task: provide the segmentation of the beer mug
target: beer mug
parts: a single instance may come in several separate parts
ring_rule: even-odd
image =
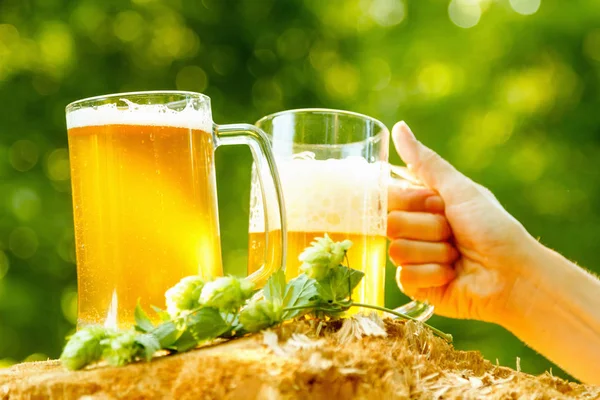
[[[209,97],[198,93],[167,91],[116,94],[85,99],[69,104],[66,109],[72,185],[78,282],[78,327],[89,324],[101,324],[112,327],[122,327],[134,322],[134,310],[139,299],[143,307],[164,306],[164,292],[185,276],[200,274],[206,278],[223,275],[221,258],[214,157],[216,148],[222,145],[245,144],[250,146],[257,166],[277,194],[265,216],[279,222],[278,226],[285,232],[285,223],[282,219],[283,206],[278,175],[267,137],[260,129],[250,124],[219,125],[213,124]],[[248,278],[261,285],[272,272],[282,267],[286,236],[282,235],[277,243],[269,242],[265,246],[278,248],[268,253],[276,256],[262,262]]]
[[[385,269],[387,257],[387,193],[389,184],[416,185],[415,181],[399,167],[391,166],[388,162],[389,131],[384,124],[373,118],[352,112],[323,109],[302,109],[285,111],[264,117],[255,124],[269,136],[279,171],[286,205],[287,237],[286,276],[288,280],[299,274],[299,255],[314,239],[327,233],[334,241],[351,240],[354,244],[347,254],[349,267],[365,272],[365,276],[352,297],[358,302],[384,306]],[[254,171],[252,180],[249,234],[249,273],[258,270],[265,255],[263,197],[259,183],[260,171]],[[433,307],[425,303],[414,301],[396,310],[421,320],[426,320],[433,314]],[[267,235],[273,241],[279,240],[283,232],[272,228]],[[266,205],[276,202],[272,186],[267,192]],[[277,221],[271,220],[271,226],[277,227]]]

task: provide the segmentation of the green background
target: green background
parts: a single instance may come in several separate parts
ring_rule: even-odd
[[[597,238],[600,224],[600,95],[600,2],[596,0],[543,0],[538,10],[538,0],[349,0],[275,1],[163,0],[0,0],[0,364],[57,357],[76,319],[76,282],[68,158],[64,106],[74,100],[95,95],[136,90],[179,89],[203,92],[212,98],[216,123],[251,122],[266,114],[290,108],[323,107],[347,109],[368,114],[390,125],[403,118],[422,140],[490,190],[540,241],[600,273]],[[246,262],[250,167],[250,152],[242,147],[218,149],[217,156],[221,230],[226,268],[243,268]],[[458,349],[479,349],[489,359],[514,368],[518,355],[523,370],[538,373],[553,366],[498,326],[470,321],[434,318],[431,323],[454,335]],[[387,304],[394,307],[406,301],[388,278]]]

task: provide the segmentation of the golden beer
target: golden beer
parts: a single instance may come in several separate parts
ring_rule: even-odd
[[[283,189],[287,216],[287,238],[286,279],[290,280],[298,275],[301,263],[297,258],[316,237],[323,237],[326,232],[334,241],[350,240],[354,243],[347,254],[349,267],[365,272],[365,277],[353,294],[353,300],[380,306],[384,305],[385,268],[387,256],[386,227],[385,223],[387,192],[385,181],[387,166],[382,163],[368,163],[364,158],[349,158],[340,160],[314,160],[296,159],[277,162]],[[262,265],[266,256],[263,218],[260,212],[263,203],[255,198],[261,195],[253,184],[252,194],[249,247],[249,274]],[[281,234],[280,230],[272,229],[269,233],[269,240],[277,243]],[[275,226],[275,221],[271,221],[269,226]]]
[[[134,110],[122,111],[110,108],[103,111],[102,106],[97,109],[85,109],[68,114],[68,132],[71,166],[78,274],[79,325],[97,323],[116,326],[126,326],[134,321],[133,313],[138,299],[147,311],[151,305],[164,307],[164,292],[187,275],[222,276],[214,165],[214,143],[208,127],[188,125],[198,118],[198,113],[169,114],[152,106],[141,106]]]
[[[353,299],[365,303],[383,306],[384,302],[384,289],[385,268],[387,247],[386,236],[371,236],[353,233],[324,232],[300,232],[290,231],[287,236],[286,277],[288,281],[300,274],[298,256],[317,237],[322,237],[327,233],[333,241],[341,241],[348,239],[352,241],[353,245],[347,254],[349,259],[343,261],[352,268],[362,271],[366,275],[353,294]],[[249,245],[251,249],[249,264],[249,273],[254,272],[262,264],[265,238],[264,233],[250,233]],[[271,231],[271,235],[274,239],[281,235],[281,231]]]

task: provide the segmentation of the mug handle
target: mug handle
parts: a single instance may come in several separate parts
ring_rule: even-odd
[[[394,311],[407,315],[418,321],[425,322],[434,314],[434,307],[426,302],[414,300],[414,301],[394,309]],[[392,182],[400,183],[406,187],[424,187],[424,185],[413,176],[405,167],[396,166],[390,164],[390,178]],[[399,281],[398,284],[400,286]]]
[[[267,169],[278,201],[274,203],[263,201],[265,224],[266,262],[256,271],[246,278],[255,283],[257,288],[264,286],[269,276],[280,269],[285,270],[285,264],[287,244],[287,234],[285,217],[285,210],[281,183],[275,161],[267,135],[261,129],[249,124],[216,125],[212,128],[215,138],[215,147],[222,145],[236,145],[243,144],[249,146],[255,163],[263,199],[266,199],[266,183],[264,179]],[[277,214],[281,229],[281,236],[278,244],[273,240],[269,240],[269,229],[268,222],[274,220],[269,218],[269,211]],[[269,210],[273,205],[277,205],[277,210]]]

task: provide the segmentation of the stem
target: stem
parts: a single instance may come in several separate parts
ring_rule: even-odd
[[[411,320],[422,323],[427,327],[435,334],[450,343],[452,342],[452,335],[444,332],[434,327],[420,321],[419,321],[413,317],[383,307],[372,305],[360,303],[353,302],[349,307],[360,307],[372,309],[392,314],[405,320]],[[316,307],[313,305],[307,305],[305,306],[299,306],[284,308],[283,312],[295,310],[306,309],[312,309],[316,311],[337,311],[328,308],[320,307]]]
[[[400,313],[396,311],[388,309],[384,307],[360,303],[352,302],[351,307],[353,306],[366,308],[373,309],[384,312],[389,313],[406,320],[411,320],[421,322],[413,317],[405,314]],[[444,339],[448,342],[452,342],[452,335],[443,332],[436,328],[425,323],[422,324],[427,327],[433,331],[433,333]]]

